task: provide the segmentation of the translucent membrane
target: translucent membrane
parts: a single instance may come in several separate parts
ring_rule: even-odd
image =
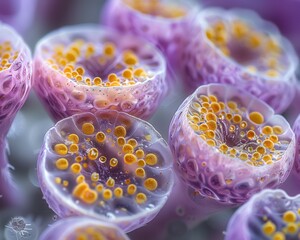
[[[227,227],[225,238],[226,240],[235,239],[252,240],[256,239],[273,240],[288,240],[299,239],[300,229],[299,230],[300,216],[300,194],[294,197],[290,197],[282,190],[265,190],[258,194],[257,194],[241,207],[237,211],[232,217]]]
[[[178,178],[175,176],[174,186],[170,195],[165,205],[158,214],[151,222],[129,234],[130,239],[135,240],[144,239],[142,240],[147,240],[186,239],[186,234],[187,234],[202,221],[206,220],[210,215],[214,213],[232,206],[221,204],[209,198],[205,198],[199,194],[199,192],[188,186]]]
[[[298,177],[300,177],[300,116],[299,114],[295,121],[293,125],[293,130],[295,134],[296,138],[296,149],[295,162],[294,169],[297,173]]]
[[[286,179],[293,165],[295,150],[295,136],[288,123],[281,115],[275,115],[270,107],[255,97],[232,86],[221,84],[212,84],[199,87],[192,95],[187,98],[179,108],[172,120],[169,131],[169,143],[175,159],[175,167],[178,173],[185,182],[197,190],[203,195],[225,203],[240,203],[245,201],[255,193],[262,189],[275,187]]]
[[[173,70],[177,71],[181,60],[181,54],[183,48],[189,40],[189,30],[199,9],[198,5],[188,1],[170,0],[165,1],[157,0],[147,0],[143,1],[137,0],[113,0],[108,2],[102,13],[102,21],[104,24],[124,32],[129,32],[147,39],[152,42],[162,50]]]
[[[38,160],[38,176],[41,188],[49,205],[59,216],[84,215],[115,223],[127,232],[135,229],[150,221],[158,212],[166,201],[173,183],[171,153],[166,143],[153,127],[147,123],[124,113],[119,113],[115,111],[106,111],[93,114],[89,113],[78,114],[58,122],[55,127],[49,130],[45,137],[45,141]]]
[[[263,20],[257,16],[254,12],[243,10],[237,10],[227,11],[219,9],[207,9],[202,11],[197,20],[194,27],[194,35],[185,49],[184,55],[182,59],[183,73],[184,80],[190,87],[194,89],[198,86],[210,83],[225,83],[234,85],[251,93],[267,103],[277,112],[281,112],[285,110],[293,99],[294,94],[295,72],[298,61],[294,50],[288,40],[281,36],[276,27],[270,23]]]
[[[21,38],[12,28],[7,25],[0,23],[0,97],[1,101],[0,102],[0,207],[12,201],[14,189],[10,179],[6,154],[5,152],[6,148],[5,138],[13,120],[17,112],[23,105],[28,96],[32,84],[31,79],[32,70],[31,59],[31,53],[27,46]]]
[[[68,218],[62,219],[47,228],[45,232],[41,234],[40,240],[54,240],[52,239],[61,240],[91,240],[89,239],[98,240],[129,240],[129,238],[116,226],[107,222],[97,220],[92,218],[84,217],[72,217]]]
[[[82,25],[78,26],[67,27],[53,32],[43,38],[37,45],[34,60],[35,69],[34,76],[35,83],[34,87],[37,94],[44,104],[51,116],[56,120],[81,112],[94,112],[98,110],[109,109],[122,111],[141,118],[148,118],[153,114],[167,91],[165,76],[166,65],[162,55],[154,46],[135,36],[118,33],[95,25]]]

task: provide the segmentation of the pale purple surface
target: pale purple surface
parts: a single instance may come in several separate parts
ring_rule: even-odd
[[[263,20],[256,14],[248,10],[225,10],[211,8],[213,9],[204,9],[199,15],[196,21],[191,39],[184,51],[182,61],[182,77],[184,82],[192,91],[203,84],[218,83],[231,84],[256,96],[270,105],[275,111],[280,113],[286,109],[292,101],[295,94],[294,85],[296,81],[295,73],[298,62],[295,51],[287,39],[281,36],[276,27],[270,23]],[[249,22],[260,30],[269,32],[278,40],[284,49],[283,56],[283,60],[287,66],[285,72],[278,77],[274,78],[270,78],[260,73],[251,73],[243,66],[223,54],[206,36],[206,28],[210,20],[223,19],[230,19],[237,18]]]
[[[34,89],[51,116],[56,121],[80,112],[93,112],[100,110],[111,109],[126,112],[132,115],[145,119],[153,115],[165,95],[166,95],[168,88],[165,78],[166,70],[166,64],[164,59],[160,52],[152,45],[139,38],[131,35],[121,35],[112,30],[94,25],[81,25],[79,26],[67,27],[54,31],[40,40],[36,47],[34,62],[35,69],[34,74]],[[128,86],[103,87],[97,86],[90,86],[72,80],[50,67],[42,51],[51,48],[57,43],[70,44],[73,39],[82,38],[95,44],[102,44],[106,41],[112,41],[118,48],[117,53],[122,50],[131,49],[135,49],[137,55],[146,62],[145,70],[151,72],[151,76],[147,77],[145,81]],[[92,69],[91,74],[92,78],[100,75],[103,80],[106,79],[110,69],[115,68],[116,62],[121,56],[117,55],[115,59],[104,68],[95,61],[91,64],[92,59],[88,59],[81,64],[87,65]],[[106,103],[104,106],[97,106],[98,99]],[[117,74],[121,75],[121,71]],[[82,96],[79,100],[78,96]]]
[[[140,227],[153,219],[165,203],[170,193],[173,182],[172,160],[171,153],[167,144],[151,125],[146,122],[131,116],[127,114],[114,111],[101,111],[94,114],[88,113],[78,114],[60,121],[52,128],[47,133],[38,160],[38,176],[41,189],[48,204],[58,216],[63,217],[78,215],[82,216],[86,215],[100,220],[112,222],[120,226],[124,231],[128,232]],[[137,177],[131,172],[125,174],[124,165],[120,160],[117,168],[112,170],[107,167],[102,167],[100,162],[86,172],[86,179],[90,179],[92,171],[98,172],[100,176],[99,183],[105,183],[110,175],[121,182],[116,181],[116,186],[124,188],[124,198],[119,199],[114,197],[108,201],[106,206],[102,207],[96,204],[90,205],[86,205],[77,201],[72,195],[70,187],[64,188],[54,183],[55,176],[69,179],[71,188],[75,186],[76,182],[76,177],[67,171],[64,173],[55,169],[54,164],[58,156],[52,149],[55,143],[63,143],[67,144],[65,137],[61,135],[62,132],[66,134],[75,133],[79,135],[80,139],[79,144],[84,144],[85,135],[81,132],[81,122],[92,121],[95,127],[95,133],[98,131],[104,131],[109,127],[112,129],[120,124],[124,123],[128,124],[127,135],[138,140],[138,146],[148,152],[153,152],[157,154],[159,160],[157,166],[145,166],[147,177],[151,177],[156,179],[158,183],[158,187],[154,192],[150,192],[144,188],[142,179]],[[127,178],[131,179],[131,182],[136,184],[138,191],[145,192],[149,198],[145,204],[139,205],[135,202],[134,197],[125,195],[126,190],[126,186],[123,186],[123,180]],[[113,148],[108,144],[103,146],[95,142],[91,142],[92,146],[96,147],[105,156],[112,156],[116,155],[117,147]],[[66,157],[71,161],[75,161],[71,153],[68,153]],[[144,136],[151,135],[151,142],[144,140]],[[119,211],[116,206],[125,207],[126,211]]]
[[[284,182],[291,170],[294,162],[295,146],[295,137],[287,121],[281,115],[274,115],[274,111],[266,104],[257,98],[230,85],[218,84],[208,84],[200,87],[190,96],[184,101],[175,114],[171,122],[169,132],[169,144],[174,157],[175,169],[183,181],[197,190],[204,196],[209,197],[224,203],[243,203],[248,200],[251,196],[265,188],[273,188]],[[210,146],[202,139],[195,132],[190,126],[187,119],[187,113],[192,101],[202,94],[207,95],[213,94],[221,101],[225,101],[234,100],[240,102],[249,112],[254,111],[259,111],[265,116],[265,124],[281,125],[285,131],[280,138],[289,141],[288,145],[284,147],[285,150],[281,160],[268,165],[257,167],[251,166],[247,164],[239,159],[230,157],[222,153],[215,148]],[[221,138],[230,140],[233,136],[238,143],[239,135],[239,129],[234,136],[227,132],[225,124],[225,130],[219,132],[226,135]],[[225,183],[226,178],[233,181],[229,184]],[[262,177],[265,181],[259,181]],[[205,162],[205,167],[201,164]],[[258,129],[263,126],[257,126]],[[218,124],[221,124],[218,119]]]

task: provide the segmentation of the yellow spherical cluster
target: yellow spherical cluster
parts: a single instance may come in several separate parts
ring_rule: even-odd
[[[90,86],[111,87],[133,85],[137,83],[142,82],[146,79],[147,73],[142,66],[142,64],[139,60],[138,56],[131,50],[119,50],[113,42],[105,42],[102,46],[80,39],[76,39],[67,46],[60,44],[54,45],[52,51],[48,50],[49,56],[47,62],[52,68],[69,79],[81,84],[84,84]],[[102,76],[94,76],[87,67],[86,69],[84,62],[93,60],[93,65],[98,65],[98,69],[106,68],[108,64],[113,66],[110,73],[106,73]],[[118,53],[122,57],[119,59]]]
[[[300,235],[300,231],[299,233],[300,227],[299,229],[300,225],[299,213],[300,209],[299,208],[297,212],[290,210],[286,211],[282,214],[281,219],[280,225],[277,224],[267,217],[263,217],[264,223],[262,226],[262,231],[265,235],[266,236],[273,240],[285,240],[287,235],[298,239]]]
[[[249,24],[242,20],[225,21],[219,20],[209,24],[205,32],[206,37],[226,56],[231,58],[246,68],[250,73],[254,73],[258,72],[272,78],[278,77],[284,68],[283,64],[280,64],[280,59],[282,51],[281,47],[277,40],[269,34],[261,32],[257,30]],[[240,57],[237,57],[239,54],[244,56],[250,56],[242,61]]]
[[[280,146],[285,140],[280,140],[280,136],[283,132],[282,126],[273,126],[266,123],[262,113],[256,111],[248,112],[246,108],[233,100],[229,100],[225,102],[219,101],[217,97],[213,95],[205,95],[203,94],[193,100],[189,108],[187,115],[188,121],[190,126],[199,137],[205,141],[208,145],[218,149],[221,153],[233,158],[238,158],[250,165],[257,166],[262,166],[266,164],[271,164],[274,162],[279,161],[284,153]],[[145,160],[149,162],[149,160],[146,156]]]
[[[187,13],[183,6],[176,5],[172,4],[162,3],[161,1],[157,0],[144,1],[136,0],[123,0],[125,4],[126,4],[136,10],[144,14],[166,18],[179,18],[184,17]]]
[[[86,227],[78,228],[74,229],[70,235],[72,235],[72,237],[66,239],[86,240],[92,239],[97,240],[103,240],[107,238],[100,232],[102,232],[101,230],[91,226],[88,227]]]
[[[97,203],[101,206],[111,199],[116,198],[130,197],[138,204],[144,204],[147,200],[147,192],[153,192],[160,186],[155,177],[149,177],[147,171],[147,167],[155,167],[159,162],[159,158],[157,154],[145,150],[134,137],[128,135],[126,126],[122,125],[118,125],[113,128],[101,129],[103,131],[98,131],[92,122],[83,122],[81,125],[81,134],[70,133],[65,136],[65,142],[53,144],[53,152],[59,156],[54,163],[55,168],[60,171],[66,171],[72,175],[73,179],[64,180],[61,174],[55,177],[54,182],[64,188],[70,187],[70,191],[73,197],[86,204],[93,204]]]
[[[14,50],[13,47],[9,41],[3,41],[5,42],[0,42],[0,71],[2,71],[8,69],[11,65],[14,60],[18,57],[19,53],[19,52]]]

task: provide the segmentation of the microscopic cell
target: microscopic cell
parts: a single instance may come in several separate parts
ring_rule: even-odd
[[[295,162],[294,169],[296,172],[298,177],[300,177],[300,115],[298,115],[298,116],[294,122],[293,126],[293,130],[295,134],[296,140],[296,147]]]
[[[171,70],[175,72],[181,63],[181,54],[183,48],[189,40],[190,36],[188,33],[199,10],[199,6],[188,1],[178,0],[169,0],[165,1],[157,0],[148,0],[144,1],[134,0],[111,0],[113,1],[108,1],[101,14],[101,20],[104,24],[123,32],[129,32],[139,36],[141,36],[152,42],[159,47],[167,58]]]
[[[80,25],[78,26],[66,27],[51,33],[42,38],[37,45],[34,60],[34,89],[51,116],[57,120],[82,112],[94,112],[98,110],[109,109],[121,111],[142,118],[148,118],[152,115],[167,92],[167,85],[165,80],[166,64],[162,55],[158,49],[151,44],[135,36],[115,32],[111,29],[107,29],[96,25]]]
[[[61,217],[76,215],[84,215],[115,223],[127,232],[135,229],[150,221],[158,212],[166,201],[173,183],[172,168],[172,155],[167,144],[151,125],[128,114],[110,110],[94,113],[83,113],[61,120],[51,129],[47,133],[38,161],[38,176],[42,192],[50,207]]]
[[[92,218],[84,217],[71,217],[69,218],[65,218],[58,221],[54,224],[50,226],[44,231],[39,239],[42,240],[51,240],[55,239],[58,240],[91,240],[89,239],[98,240],[129,240],[125,233],[115,225],[107,222],[97,220]]]
[[[244,240],[255,240],[259,239],[264,240],[294,240],[299,239],[300,233],[299,224],[300,226],[300,195],[293,197],[288,196],[283,190],[265,190],[255,195],[245,204],[236,211],[230,220],[228,224],[225,236],[225,240],[237,239]]]
[[[285,110],[293,99],[294,93],[295,73],[298,62],[294,49],[287,39],[282,36],[274,25],[261,19],[253,12],[245,10],[234,10],[206,9],[200,13],[194,26],[194,35],[185,49],[182,59],[182,70],[184,81],[191,89],[195,89],[201,85],[211,83],[224,83],[234,85],[251,93],[267,103],[277,112],[281,112]]]
[[[0,86],[0,150],[0,203],[0,208],[9,202],[14,202],[12,195],[15,189],[10,179],[9,167],[6,154],[7,145],[5,139],[12,122],[18,111],[23,105],[28,96],[32,83],[31,77],[32,73],[31,54],[29,49],[21,37],[12,28],[5,24],[0,23]]]
[[[169,131],[169,144],[175,160],[175,168],[181,179],[205,196],[212,198],[225,203],[242,203],[262,189],[276,187],[286,179],[293,165],[295,153],[295,136],[288,123],[281,115],[274,115],[273,109],[257,98],[230,85],[218,84],[208,84],[200,87],[182,103],[172,120]]]

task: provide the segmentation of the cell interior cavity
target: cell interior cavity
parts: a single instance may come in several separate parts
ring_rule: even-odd
[[[11,41],[4,41],[0,39],[0,60],[1,58],[0,67],[0,71],[3,71],[9,68],[12,64],[14,60],[18,57],[19,53],[13,46]]]
[[[106,217],[118,221],[125,217],[131,216],[138,218],[143,214],[150,214],[159,210],[166,200],[172,185],[170,150],[162,138],[149,124],[124,114],[111,111],[97,114],[86,114],[76,115],[60,122],[47,134],[45,146],[41,162],[41,173],[45,178],[45,183],[50,192],[62,201],[67,203],[71,209],[75,209],[79,213],[99,217]],[[64,215],[62,212],[57,214]]]
[[[279,240],[288,240],[299,239],[300,235],[300,204],[299,197],[292,198],[286,195],[283,191],[279,190],[263,194],[253,202],[252,207],[253,214],[250,215],[248,221],[248,227],[251,234],[251,239]]]
[[[165,2],[158,0],[148,0],[144,1],[134,0],[123,0],[123,2],[129,6],[137,11],[142,13],[148,15],[159,17],[172,19],[176,18],[180,18],[186,16],[187,13],[183,6],[181,6],[171,3],[171,1],[167,2]]]
[[[44,60],[53,70],[58,72],[63,76],[81,85],[106,87],[127,86],[145,82],[155,76],[157,72],[163,71],[163,65],[151,47],[147,47],[135,39],[129,39],[125,37],[106,33],[100,31],[98,32],[83,28],[84,34],[78,29],[78,33],[65,34],[64,37],[60,36],[53,36],[47,39],[41,47],[41,55]]]
[[[291,63],[281,43],[279,33],[272,32],[273,27],[268,29],[265,27],[260,26],[258,19],[256,22],[252,23],[248,20],[233,14],[231,16],[228,12],[226,16],[218,16],[215,14],[209,14],[205,19],[205,34],[210,43],[218,49],[221,54],[245,68],[250,73],[263,75],[263,76],[275,79],[284,76],[291,66]]]
[[[190,127],[194,130],[195,134],[210,146],[214,148],[219,152],[229,157],[236,158],[250,165],[258,167],[272,164],[281,160],[290,143],[291,139],[281,136],[286,130],[286,125],[277,125],[277,123],[269,119],[271,112],[270,108],[261,105],[260,109],[256,106],[256,102],[250,100],[249,96],[245,97],[234,94],[226,96],[220,92],[208,93],[199,91],[190,102],[186,116]]]

